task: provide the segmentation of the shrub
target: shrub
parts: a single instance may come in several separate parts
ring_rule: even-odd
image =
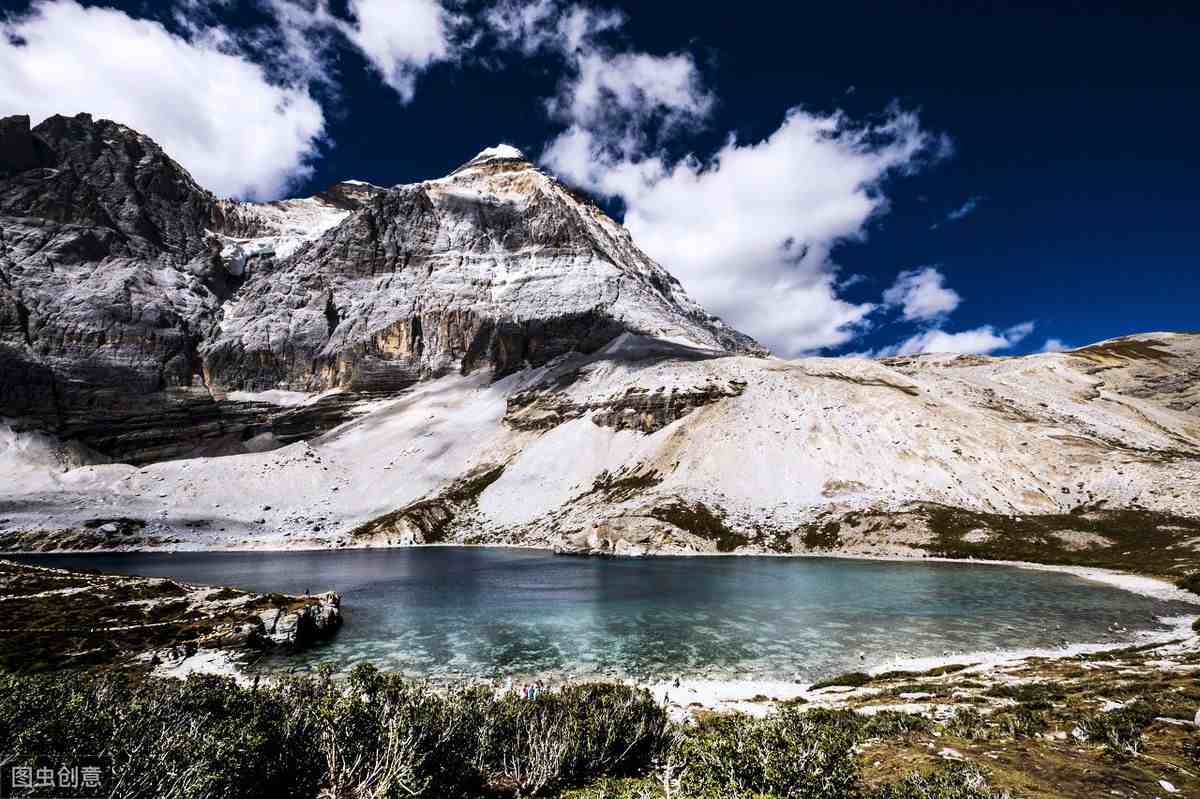
[[[982,740],[988,736],[987,722],[984,716],[976,709],[967,707],[959,707],[953,717],[945,726],[946,733],[968,740]]]
[[[1052,707],[1054,701],[1062,700],[1066,695],[1065,688],[1055,683],[1023,683],[1021,684],[1007,684],[994,686],[984,693],[988,696],[1013,699],[1025,705],[1034,710],[1046,710]]]
[[[853,795],[859,786],[858,768],[854,753],[860,724],[852,712],[805,712],[785,707],[777,716],[756,720],[743,717],[729,717],[713,720],[680,741],[679,760],[682,765],[677,781],[679,791],[670,794],[688,797],[721,797],[725,799],[749,799],[760,796],[777,796],[792,799],[832,799]]]
[[[19,762],[55,767],[64,752],[80,756],[105,756],[111,764],[114,796],[187,797],[286,795],[315,795],[319,775],[311,765],[311,742],[304,739],[304,730],[290,723],[291,708],[276,694],[240,688],[229,678],[193,675],[187,681],[155,680],[136,682],[124,677],[95,677],[76,674],[41,678],[0,677],[0,700],[8,711],[0,728],[0,748]]]
[[[931,726],[930,720],[922,715],[885,710],[876,713],[866,718],[861,727],[862,734],[866,737],[896,737],[926,730]]]
[[[870,799],[1000,799],[1000,795],[994,793],[988,789],[983,774],[976,767],[960,764],[951,764],[932,774],[915,773],[898,782],[883,787],[870,794]]]
[[[1113,711],[1096,713],[1087,717],[1080,722],[1079,727],[1088,740],[1103,745],[1107,752],[1114,757],[1122,758],[1134,756],[1140,751],[1144,731],[1157,715],[1156,709],[1144,700],[1139,699],[1127,705]]]
[[[546,693],[531,702],[512,694],[500,699],[491,707],[485,746],[485,761],[504,784],[515,788],[523,795],[534,795],[560,785],[575,784],[600,775],[624,776],[646,767],[667,742],[668,723],[665,713],[646,691],[608,684],[588,684],[564,687],[559,693]]]
[[[995,721],[1000,731],[1013,738],[1032,737],[1047,729],[1048,725],[1041,711],[1025,705],[1020,705],[1013,709],[996,715]]]
[[[336,681],[327,669],[314,676],[289,678],[261,690],[244,687],[227,678],[197,675],[185,681],[90,674],[37,677],[0,676],[0,750],[18,762],[58,767],[63,752],[106,757],[111,764],[114,796],[181,799],[278,796],[313,797],[477,797],[496,792],[533,795],[603,775],[622,776],[645,771],[666,746],[669,727],[666,714],[646,692],[615,685],[576,685],[531,701],[511,696],[496,699],[491,689],[470,686],[441,692],[365,666],[356,668],[346,681]]]
[[[816,682],[811,687],[812,690],[836,686],[853,687],[860,687],[869,683],[872,681],[872,677],[868,674],[861,672],[851,672]]]

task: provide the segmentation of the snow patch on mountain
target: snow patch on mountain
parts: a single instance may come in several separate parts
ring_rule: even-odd
[[[305,244],[317,240],[348,217],[351,212],[314,197],[285,200],[261,204],[239,203],[242,221],[255,227],[257,235],[242,237],[209,232],[220,242],[220,256],[229,273],[236,276],[244,275],[247,263],[253,258],[270,257],[281,259],[291,256]],[[354,181],[345,181],[354,185],[370,185]]]
[[[518,159],[524,160],[526,156],[518,149],[510,145],[501,143],[495,146],[486,148],[478,153],[471,161],[470,163],[482,162],[491,160]]]

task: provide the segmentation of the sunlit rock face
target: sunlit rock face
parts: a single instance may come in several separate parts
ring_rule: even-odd
[[[763,353],[756,343],[707,314],[598,207],[534,167],[507,144],[487,149],[446,178],[387,188],[351,179],[313,197],[258,204],[216,199],[150,139],[120,124],[83,115],[51,118],[31,129],[27,116],[0,120],[0,416],[80,442],[106,456],[135,464],[196,454],[229,454],[313,436],[352,416],[365,396],[397,393],[433,376],[486,369],[499,376],[570,353],[594,352],[625,331],[658,336],[708,350]],[[278,402],[280,393],[309,395]]]

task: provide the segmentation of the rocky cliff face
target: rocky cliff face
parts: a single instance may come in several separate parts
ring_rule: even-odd
[[[83,443],[107,457],[136,464],[200,453],[236,453],[312,436],[352,416],[361,401],[443,374],[484,370],[498,376],[572,352],[594,352],[624,331],[676,338],[715,351],[762,352],[753,341],[702,312],[669,274],[636,249],[624,228],[510,149],[491,149],[445,178],[391,189],[349,180],[316,197],[259,205],[214,198],[148,138],[118,123],[82,116],[50,118],[31,130],[27,116],[0,120],[0,416]],[[293,396],[280,403],[280,391],[313,395],[334,390],[338,397]]]

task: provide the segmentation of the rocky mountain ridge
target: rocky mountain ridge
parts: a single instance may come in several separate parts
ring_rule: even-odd
[[[443,179],[387,188],[348,180],[315,197],[259,204],[216,199],[151,140],[118,123],[83,116],[50,118],[32,129],[26,116],[0,120],[0,413],[24,429],[50,431],[119,461],[142,463],[197,454],[237,453],[310,437],[352,416],[364,401],[443,374],[484,369],[501,375],[570,351],[593,352],[624,331],[673,337],[718,350],[762,352],[756,343],[703,312],[668,273],[635,248],[627,232],[596,207],[532,166],[516,150],[491,148]],[[273,402],[279,392],[337,393],[314,408]]]

